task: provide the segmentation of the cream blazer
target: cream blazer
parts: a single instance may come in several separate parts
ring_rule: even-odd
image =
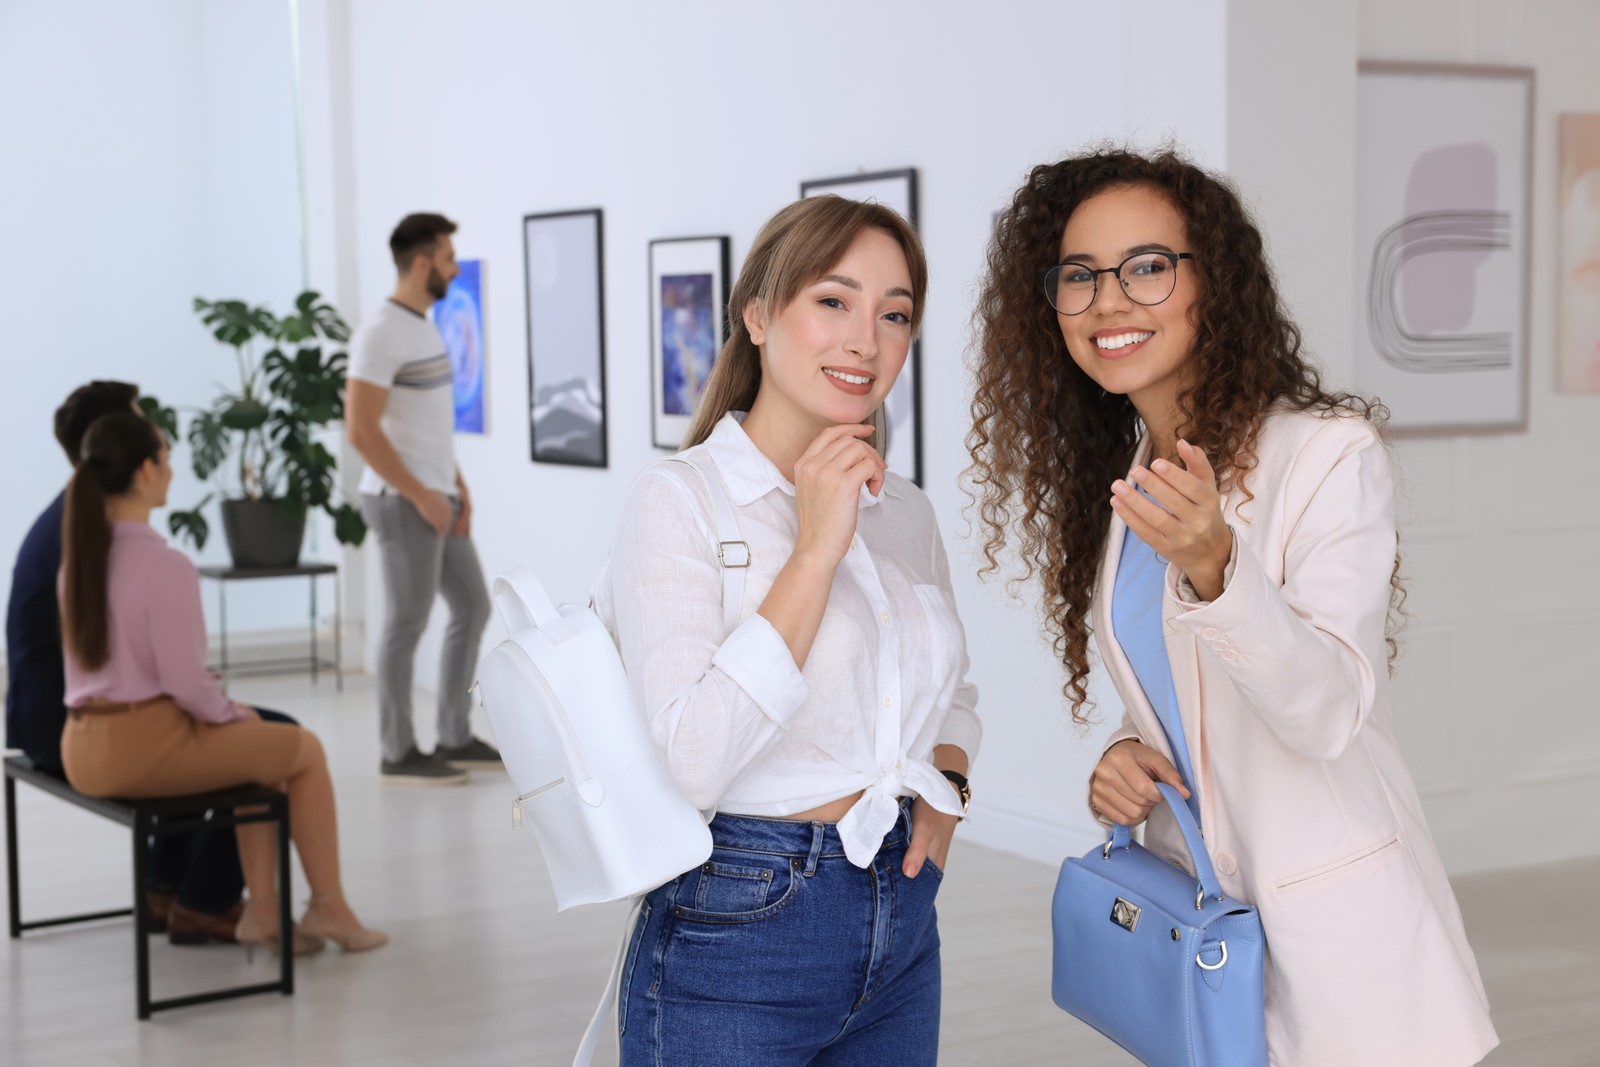
[[[1267,939],[1266,1022],[1272,1063],[1286,1067],[1453,1067],[1476,1063],[1498,1043],[1472,949],[1393,729],[1385,633],[1396,541],[1393,487],[1386,449],[1366,419],[1276,410],[1268,415],[1258,440],[1258,464],[1245,481],[1253,500],[1236,490],[1224,495],[1224,513],[1235,537],[1222,595],[1201,603],[1176,566],[1168,566],[1162,620],[1187,744],[1199,786],[1204,835],[1225,891],[1259,907]],[[1108,745],[1131,736],[1171,757],[1163,730],[1113,632],[1110,600],[1126,526],[1114,516],[1095,591],[1092,623],[1101,657],[1127,712]],[[1146,823],[1146,846],[1189,869],[1188,855],[1169,812],[1161,805]]]

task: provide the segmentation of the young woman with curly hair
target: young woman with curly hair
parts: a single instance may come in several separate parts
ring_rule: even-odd
[[[1478,1062],[1498,1041],[1459,912],[1395,738],[1389,699],[1389,620],[1399,587],[1392,482],[1377,403],[1325,389],[1281,303],[1259,232],[1231,187],[1170,151],[1147,154],[1107,147],[1034,169],[999,221],[979,302],[971,471],[990,572],[1010,544],[1020,555],[1023,579],[1039,578],[1047,630],[1067,670],[1066,694],[1075,719],[1086,722],[1090,635],[1127,712],[1090,777],[1090,809],[1102,824],[1147,822],[1146,846],[1187,866],[1187,851],[1154,782],[1176,785],[1197,817],[1226,891],[1258,905],[1268,940],[1266,1011],[1271,1062],[1288,1065],[1457,1065]]]

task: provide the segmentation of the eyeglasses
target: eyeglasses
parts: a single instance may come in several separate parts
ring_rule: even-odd
[[[1077,262],[1062,263],[1041,272],[1047,298],[1059,315],[1074,316],[1087,311],[1096,299],[1099,275],[1113,273],[1130,301],[1147,306],[1160,304],[1171,296],[1175,288],[1178,261],[1195,258],[1192,253],[1155,252],[1132,254],[1116,267],[1096,270]]]

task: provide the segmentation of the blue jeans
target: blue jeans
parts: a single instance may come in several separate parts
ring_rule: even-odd
[[[936,1062],[940,1001],[940,956],[934,903],[942,873],[929,861],[914,880],[901,873],[910,827],[909,802],[902,801],[901,817],[867,870],[847,860],[835,825],[718,814],[711,824],[714,846],[709,862],[648,894],[625,960],[618,1006],[621,1067],[680,1067],[735,1064],[918,1067]]]

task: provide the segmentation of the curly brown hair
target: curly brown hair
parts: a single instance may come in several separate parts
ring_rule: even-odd
[[[1110,528],[1105,503],[1111,482],[1126,474],[1143,428],[1129,397],[1105,392],[1071,359],[1038,273],[1055,263],[1067,220],[1083,201],[1109,189],[1145,185],[1165,195],[1184,219],[1199,289],[1193,312],[1195,340],[1179,392],[1177,434],[1208,454],[1222,484],[1240,486],[1256,464],[1255,447],[1263,418],[1272,404],[1325,412],[1353,411],[1381,425],[1388,413],[1376,400],[1324,390],[1319,372],[1302,352],[1302,336],[1282,305],[1258,228],[1231,184],[1191,163],[1171,147],[1147,154],[1106,143],[1059,162],[1035,167],[997,221],[974,319],[976,343],[967,487],[985,532],[983,575],[995,572],[1008,539],[1015,535],[1021,568],[1017,583],[1040,576],[1045,627],[1069,675],[1063,689],[1076,722],[1086,723],[1090,599]],[[1399,595],[1398,561],[1392,585]]]

